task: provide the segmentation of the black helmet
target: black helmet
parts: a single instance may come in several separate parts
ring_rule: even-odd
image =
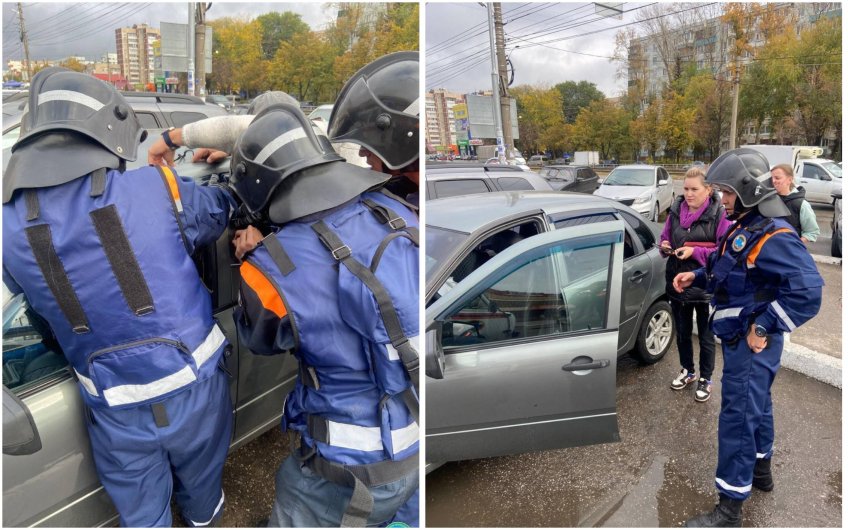
[[[286,103],[295,106],[299,106],[299,105],[296,99],[287,93],[282,91],[268,91],[261,94],[252,100],[247,110],[247,115],[254,115],[258,114],[266,108],[275,104]]]
[[[258,114],[237,141],[232,158],[230,183],[236,194],[252,213],[261,212],[266,206],[273,192],[282,181],[297,172],[310,167],[344,159],[335,153],[330,142],[305,116],[299,108],[293,105],[282,103],[267,107]]]
[[[15,189],[54,186],[76,179],[102,167],[119,168],[127,161],[136,161],[138,146],[146,135],[131,107],[114,87],[91,76],[58,67],[49,67],[39,72],[33,77],[26,106],[21,120],[20,137],[12,147],[12,154],[4,177],[3,202],[8,202]]]
[[[731,189],[737,198],[730,218],[735,219],[752,208],[757,207],[762,215],[768,217],[782,217],[790,214],[773,187],[760,180],[761,177],[770,175],[770,167],[767,159],[761,152],[748,148],[739,148],[724,153],[710,165],[706,177],[706,182],[710,184]]]
[[[419,128],[419,52],[396,52],[382,57],[363,67],[346,82],[335,104],[329,121],[328,134],[333,142],[353,142],[373,152],[391,169],[401,169],[419,158],[418,136]]]

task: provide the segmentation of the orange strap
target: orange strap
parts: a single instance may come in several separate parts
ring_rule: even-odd
[[[241,264],[240,269],[242,279],[257,295],[264,308],[274,313],[277,317],[282,318],[287,315],[287,309],[279,293],[262,271],[250,263],[245,261]]]
[[[182,207],[180,194],[175,175],[169,166],[159,166],[160,170],[165,177],[172,197],[177,207],[178,212],[182,213],[183,208]]]
[[[793,232],[794,230],[787,228],[781,228],[771,232],[763,235],[758,241],[753,248],[749,253],[747,257],[747,263],[753,266],[763,246],[768,239],[775,235],[779,233],[786,232]]]

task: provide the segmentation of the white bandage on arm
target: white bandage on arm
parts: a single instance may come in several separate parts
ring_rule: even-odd
[[[247,128],[255,116],[250,115],[230,115],[228,116],[218,116],[205,119],[185,125],[182,129],[182,140],[184,145],[191,148],[208,148],[226,152],[231,154],[238,138]]]

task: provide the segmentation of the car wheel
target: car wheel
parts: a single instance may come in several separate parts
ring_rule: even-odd
[[[831,255],[834,257],[841,258],[841,240],[836,237],[832,237],[831,244]]]
[[[649,309],[641,323],[636,345],[633,352],[635,357],[644,364],[652,364],[661,360],[670,348],[674,332],[674,326],[670,306],[668,302],[661,300],[654,303]]]

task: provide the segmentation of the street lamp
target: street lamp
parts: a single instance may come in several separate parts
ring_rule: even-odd
[[[506,56],[506,63],[509,68],[510,66],[510,78],[507,83],[507,88],[513,84],[515,71],[514,67],[510,61],[510,57],[512,53],[520,47],[520,45],[516,45]]]

